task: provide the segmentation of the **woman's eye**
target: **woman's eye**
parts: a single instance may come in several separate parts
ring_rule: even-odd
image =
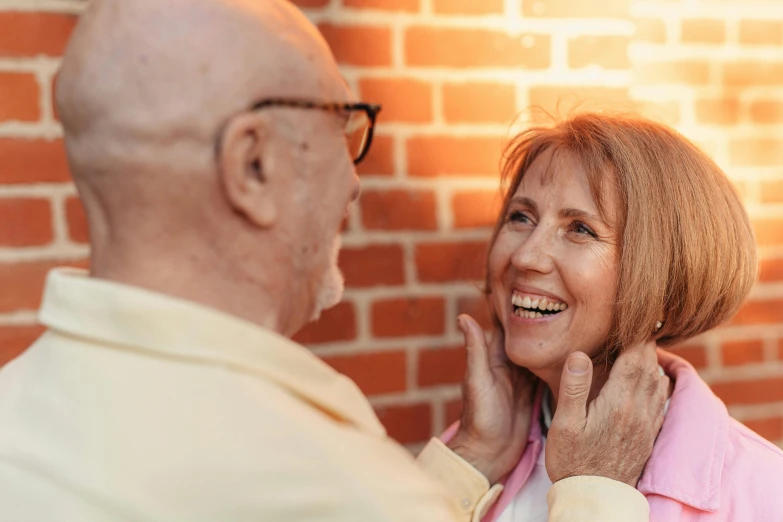
[[[572,224],[572,230],[578,234],[590,236],[597,239],[597,236],[589,227],[584,224],[580,222],[576,222]]]
[[[514,211],[509,214],[508,222],[511,222],[527,224],[527,223],[531,223],[531,219],[524,213],[519,211]]]

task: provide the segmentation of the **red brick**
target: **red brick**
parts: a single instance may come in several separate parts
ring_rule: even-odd
[[[462,399],[456,399],[451,401],[450,401],[445,404],[445,426],[448,427],[460,420],[462,409]]]
[[[779,180],[761,181],[760,199],[762,203],[783,203],[783,179]]]
[[[79,198],[73,197],[67,200],[65,205],[66,217],[68,226],[69,238],[73,241],[79,243],[89,243],[89,229],[83,206]]]
[[[434,0],[433,8],[436,14],[442,14],[451,15],[455,14],[464,15],[478,15],[501,14],[504,12],[504,0],[484,0],[480,1],[472,0]]]
[[[710,70],[709,63],[705,61],[667,61],[663,62],[635,63],[635,78],[637,84],[644,85],[677,84],[696,85],[707,85],[710,80]]]
[[[636,25],[636,33],[634,39],[636,41],[655,43],[665,43],[666,39],[666,26],[663,20],[652,18],[636,18],[634,21]]]
[[[405,32],[405,57],[407,65],[417,67],[485,68],[494,67],[522,67],[528,69],[547,69],[551,64],[550,37],[545,35],[510,35],[504,32],[485,29],[461,29],[426,27],[412,27]]]
[[[294,4],[301,8],[307,9],[310,8],[321,8],[325,7],[330,4],[331,0],[291,0]]]
[[[725,85],[731,87],[748,87],[779,86],[783,85],[783,62],[765,62],[759,61],[743,60],[743,61],[724,63],[723,80]]]
[[[487,246],[486,242],[441,242],[416,245],[415,258],[418,280],[426,283],[479,280],[483,278],[486,258]]]
[[[484,330],[488,332],[494,328],[486,298],[482,297],[462,297],[457,300],[457,315],[466,314],[475,319]]]
[[[516,117],[516,94],[514,85],[497,83],[472,83],[447,83],[443,85],[443,109],[444,117],[447,122],[472,123],[507,123]]]
[[[701,99],[696,102],[696,115],[697,119],[700,123],[720,125],[733,125],[738,122],[739,114],[739,100],[736,98],[723,98],[719,99]]]
[[[766,45],[779,46],[783,45],[783,21],[759,20],[741,20],[739,24],[739,43],[743,45]]]
[[[394,173],[394,139],[390,136],[382,136],[374,135],[372,141],[368,154],[357,167],[357,171],[361,177],[372,176],[392,176]]]
[[[391,28],[384,26],[337,26],[329,24],[320,24],[319,29],[334,53],[339,64],[363,66],[389,66],[392,62],[391,39]]]
[[[552,122],[551,116],[560,117],[567,116],[575,112],[589,111],[599,111],[603,109],[611,109],[616,110],[624,108],[630,109],[633,105],[629,97],[628,90],[622,88],[590,87],[539,86],[541,87],[531,87],[529,91],[529,100],[533,113],[533,119],[537,122]]]
[[[464,378],[466,367],[466,352],[463,346],[456,347],[427,349],[421,349],[419,352],[417,381],[418,385],[423,387],[430,386],[435,386],[447,384],[458,384],[462,382]]]
[[[353,288],[360,287],[387,286],[400,285],[405,283],[403,251],[400,245],[376,245],[359,248],[343,248],[340,254],[340,266],[345,276],[346,285]]]
[[[403,190],[369,191],[363,193],[360,201],[362,213],[362,220],[365,228],[370,229],[393,230],[437,230],[436,205],[435,193],[429,191],[407,191]]]
[[[371,308],[372,328],[373,336],[381,338],[385,338],[424,335],[442,335],[445,327],[445,303],[443,298],[437,297],[428,297],[416,298],[412,297],[377,301],[373,303]]]
[[[50,201],[43,199],[22,199],[0,198],[0,245],[16,247],[45,245],[53,241],[52,218]]]
[[[467,192],[457,192],[453,195],[452,202],[452,211],[454,218],[454,226],[457,228],[486,228],[494,226],[501,210],[502,202],[502,194],[498,191],[471,191]]]
[[[783,339],[781,339],[780,341],[779,339],[778,352],[778,360],[783,360]]]
[[[714,393],[729,406],[741,404],[756,404],[770,402],[774,402],[783,400],[783,377],[773,377],[750,380],[716,383],[710,384]]]
[[[707,367],[707,360],[706,347],[699,345],[686,345],[684,346],[677,346],[670,349],[672,353],[686,360],[697,369],[703,369]]]
[[[0,25],[3,29],[0,33],[0,56],[21,57],[40,55],[61,56],[77,20],[76,16],[72,15],[37,12],[22,12],[9,11],[0,13]]]
[[[25,326],[0,326],[0,368],[21,354],[42,334],[45,329],[41,326],[37,325],[29,325]]]
[[[596,65],[606,69],[627,69],[630,65],[628,54],[628,45],[630,40],[627,36],[605,35],[600,36],[594,35],[588,35],[568,39],[568,53],[569,67],[575,69]]]
[[[351,340],[356,337],[356,321],[354,304],[350,302],[343,302],[330,309],[323,311],[319,320],[307,325],[295,335],[293,339],[297,342],[303,344],[315,344]]]
[[[359,387],[364,394],[371,395],[404,391],[406,387],[406,353],[402,351],[389,351],[391,352],[368,353],[324,357],[324,361],[330,365],[337,371],[351,378]]]
[[[683,19],[681,27],[681,41],[685,43],[710,44],[723,44],[726,40],[726,29],[724,20],[708,19]]]
[[[404,78],[368,78],[359,81],[359,91],[363,99],[370,100],[374,103],[380,103],[383,107],[381,115],[384,122],[396,122],[419,123],[430,122],[433,118],[433,90],[431,85],[426,82]]]
[[[783,140],[763,139],[747,139],[743,140],[736,140],[731,142],[729,151],[732,164],[739,166],[777,166],[783,163]]]
[[[421,10],[420,0],[343,0],[343,6],[355,9],[374,9],[388,11],[417,12]]]
[[[761,246],[768,246],[783,245],[783,219],[767,218],[769,219],[756,219],[752,220],[753,227],[757,244]]]
[[[376,408],[376,413],[381,422],[385,426],[389,436],[401,444],[409,444],[425,442],[432,436],[432,408],[430,404],[415,404],[411,405],[388,406]]]
[[[772,124],[783,123],[783,102],[779,102],[771,100],[756,100],[751,103],[750,108],[750,118],[753,123],[762,124]]]
[[[63,182],[70,181],[70,177],[65,150],[62,140],[51,141],[10,138],[0,138],[0,184],[9,184],[43,182]]]
[[[475,137],[413,137],[407,141],[408,174],[415,177],[461,176],[472,176],[476,175],[498,177],[501,154],[503,149],[503,140],[499,138]]]
[[[629,0],[608,0],[600,2],[589,2],[569,0],[523,0],[522,4],[524,17],[582,18],[627,18],[629,9]]]
[[[777,259],[762,259],[760,265],[760,273],[759,280],[762,282],[768,282],[783,281],[783,259],[779,258]]]
[[[766,439],[773,442],[780,441],[783,437],[783,417],[778,416],[769,418],[747,420],[743,421],[743,424]]]
[[[28,310],[35,310],[39,307],[46,277],[50,269],[62,266],[73,266],[84,268],[88,267],[88,262],[84,260],[63,262],[55,261],[46,261],[5,264],[0,264],[0,313]]]
[[[35,75],[23,73],[0,73],[0,120],[13,120],[29,122],[37,121],[40,117],[39,96],[39,88]]]
[[[734,318],[732,319],[731,324],[736,325],[775,324],[780,322],[783,317],[783,300],[754,300],[746,303]]]
[[[725,366],[737,366],[747,364],[763,362],[764,357],[763,348],[763,342],[759,340],[753,340],[751,341],[739,341],[723,343],[721,347],[722,364]]]

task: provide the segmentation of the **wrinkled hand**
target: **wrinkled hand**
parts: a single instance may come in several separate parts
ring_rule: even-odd
[[[487,344],[483,331],[477,322],[467,315],[460,315],[458,323],[465,337],[467,356],[467,369],[463,387],[463,407],[459,430],[448,446],[486,476],[492,485],[516,465],[524,450],[529,432],[533,390],[535,379],[529,372],[511,364],[505,355],[503,331],[495,330],[491,343]]]
[[[596,399],[586,408],[592,377],[592,363],[585,353],[577,352],[570,355],[563,370],[557,407],[547,439],[545,464],[552,483],[564,478],[580,475],[604,476],[635,487],[651,454],[654,442],[663,423],[664,405],[668,395],[669,377],[659,374],[656,351],[654,341],[628,349],[622,353],[612,367],[608,381]],[[573,373],[569,368],[585,368],[583,373]]]

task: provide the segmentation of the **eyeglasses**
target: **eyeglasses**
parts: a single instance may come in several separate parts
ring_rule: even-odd
[[[295,99],[266,99],[251,106],[250,110],[254,111],[270,107],[289,107],[305,109],[315,109],[348,114],[348,120],[345,127],[346,140],[355,165],[360,163],[368,153],[372,140],[376,118],[381,109],[381,105],[362,103],[337,103],[323,102]]]

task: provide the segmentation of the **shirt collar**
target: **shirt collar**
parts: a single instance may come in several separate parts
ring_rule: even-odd
[[[353,424],[364,431],[380,436],[386,433],[366,399],[352,381],[334,370],[305,348],[284,337],[246,321],[192,302],[113,282],[89,277],[85,271],[76,269],[55,269],[48,274],[40,315],[41,323],[55,331],[85,339],[110,348],[132,350],[152,356],[172,358],[187,363],[217,366],[240,373],[253,375],[272,382],[341,421]]]
[[[667,373],[676,383],[662,428],[657,439],[643,476],[637,487],[642,494],[654,494],[668,497],[702,511],[717,511],[720,507],[721,476],[728,443],[728,414],[725,406],[713,393],[687,361],[659,349],[659,362]]]

